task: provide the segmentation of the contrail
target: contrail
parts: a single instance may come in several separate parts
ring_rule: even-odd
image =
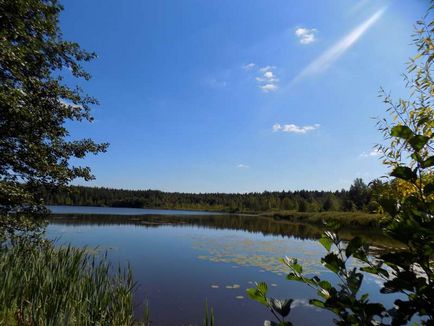
[[[379,20],[384,13],[387,7],[385,7],[375,12],[370,18],[369,18],[341,39],[312,62],[293,79],[292,84],[308,76],[316,74],[322,72],[326,70],[340,57],[372,26]]]

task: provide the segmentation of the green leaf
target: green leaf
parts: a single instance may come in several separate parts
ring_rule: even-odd
[[[298,276],[293,273],[289,273],[291,274],[288,274],[286,278],[291,281],[300,281],[304,282],[302,277]]]
[[[325,289],[320,288],[317,290],[317,294],[320,296],[325,299],[329,299],[330,297],[331,296],[329,291]]]
[[[368,299],[369,295],[370,294],[365,293],[367,294],[362,295],[360,299],[361,302],[362,300],[362,302]]]
[[[409,143],[415,151],[419,151],[426,145],[430,138],[426,136],[420,135],[416,135],[414,136],[408,140]]]
[[[355,267],[351,272],[347,279],[348,286],[353,293],[357,293],[360,288],[361,284],[363,280],[363,274],[356,272],[356,271]]]
[[[384,269],[380,267],[370,266],[365,266],[367,267],[362,267],[361,270],[368,273],[377,275],[381,275],[387,278],[389,277],[389,273]]]
[[[402,138],[407,140],[411,137],[413,136],[413,132],[409,127],[401,125],[397,125],[399,126],[394,126],[391,130],[391,136],[396,137]]]
[[[429,157],[421,163],[421,167],[423,168],[427,168],[433,166],[434,166],[434,156],[431,156]]]
[[[343,263],[341,259],[334,253],[329,253],[323,258],[321,260],[325,267],[331,271],[337,274],[342,268],[344,264]]]
[[[380,203],[385,212],[389,214],[390,216],[394,217],[398,212],[398,203],[396,198],[381,198],[380,201]]]
[[[330,282],[323,280],[321,281],[320,281],[318,285],[322,288],[326,290],[332,289],[330,288],[332,287]]]
[[[266,306],[268,306],[268,303],[265,296],[256,288],[248,288],[246,291],[248,296],[253,300],[254,300]]]
[[[423,158],[422,157],[418,152],[415,152],[411,154],[411,158],[415,161],[419,162],[423,162]]]
[[[290,266],[296,273],[301,274],[302,272],[302,266],[298,264],[294,264]]]
[[[324,235],[319,239],[319,241],[327,251],[330,251],[332,243],[333,243],[331,239],[328,237]]]
[[[378,269],[374,267],[362,267],[361,270],[368,273],[373,274],[378,274]]]
[[[412,171],[409,167],[402,166],[398,166],[400,167],[397,167],[392,171],[391,176],[395,177],[408,181],[413,181],[417,179],[417,177],[416,173]]]
[[[425,185],[423,190],[425,195],[428,196],[434,193],[434,183],[429,183]]]
[[[325,308],[325,306],[324,302],[321,301],[316,299],[311,299],[309,302],[310,304],[320,308]]]
[[[349,257],[355,252],[360,249],[361,246],[362,248],[363,243],[362,239],[360,237],[356,237],[349,241],[349,242],[346,248],[346,256]]]
[[[266,295],[268,290],[268,287],[266,283],[265,282],[261,282],[256,284],[257,289],[264,295]]]

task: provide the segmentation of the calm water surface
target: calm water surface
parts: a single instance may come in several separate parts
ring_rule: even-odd
[[[289,256],[299,258],[306,272],[320,274],[325,278],[333,280],[332,275],[324,270],[319,262],[325,251],[313,238],[319,236],[320,230],[306,226],[248,216],[216,215],[190,214],[184,210],[181,214],[166,212],[163,216],[161,211],[149,213],[154,215],[138,217],[139,213],[125,213],[125,209],[68,207],[57,207],[52,210],[58,214],[48,226],[47,237],[57,239],[58,245],[69,244],[81,247],[95,248],[100,253],[108,252],[108,257],[113,263],[130,264],[138,287],[135,297],[137,304],[136,314],[140,317],[144,300],[149,300],[152,325],[201,325],[204,314],[205,299],[214,308],[216,325],[263,325],[263,320],[273,318],[266,308],[246,297],[246,289],[253,286],[254,281],[267,281],[270,295],[279,298],[294,298],[294,305],[289,319],[297,325],[330,325],[333,317],[308,305],[308,299],[316,297],[314,291],[302,284],[285,280],[286,269],[277,261],[279,257]],[[377,293],[378,281],[371,277],[366,284],[364,291]],[[77,213],[92,214],[97,212],[103,215],[78,215]]]
[[[82,214],[105,215],[121,215],[125,216],[134,215],[198,215],[222,215],[222,213],[209,212],[199,211],[177,210],[150,209],[138,208],[99,207],[87,206],[48,206],[52,213],[57,214],[67,213],[68,214]]]

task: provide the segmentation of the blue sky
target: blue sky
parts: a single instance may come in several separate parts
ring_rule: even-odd
[[[387,172],[371,147],[382,140],[372,117],[385,116],[385,107],[377,95],[381,85],[396,98],[406,95],[401,75],[405,70],[405,62],[416,50],[410,45],[414,22],[422,17],[429,1],[335,0],[231,0],[113,1],[65,0],[60,23],[65,39],[77,41],[83,48],[96,52],[99,58],[85,66],[94,78],[83,85],[87,92],[97,98],[101,105],[94,109],[95,123],[68,124],[74,137],[88,137],[111,143],[108,152],[79,162],[91,167],[97,179],[87,185],[137,189],[153,189],[188,192],[245,192],[271,190],[328,189],[334,190],[348,187],[357,176],[368,181]]]

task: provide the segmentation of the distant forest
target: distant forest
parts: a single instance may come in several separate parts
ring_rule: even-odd
[[[287,211],[310,212],[337,211],[362,211],[375,213],[379,206],[375,199],[375,195],[372,188],[364,183],[362,179],[356,179],[349,190],[332,191],[309,191],[305,190],[293,191],[270,192],[237,194],[213,193],[189,193],[167,192],[152,190],[130,190],[93,187],[71,186],[60,191],[50,192],[42,189],[42,194],[47,204],[58,205],[97,206],[143,208],[178,209],[201,210],[247,213],[252,212]]]

